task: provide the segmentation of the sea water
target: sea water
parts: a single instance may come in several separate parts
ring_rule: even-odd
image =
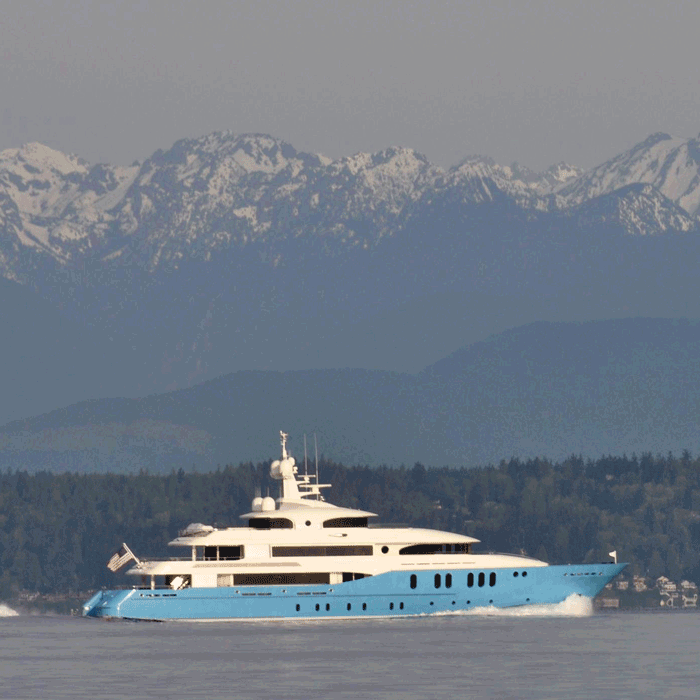
[[[554,607],[505,612],[487,609],[475,612],[396,619],[297,622],[159,623],[114,622],[68,617],[32,616],[0,614],[0,696],[5,700],[80,698],[102,699],[131,697],[199,700],[242,699],[326,700],[330,698],[426,700],[436,698],[560,699],[699,698],[700,690],[700,616],[697,612],[593,613],[589,606],[572,603]]]

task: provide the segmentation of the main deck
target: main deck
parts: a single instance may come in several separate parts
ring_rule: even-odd
[[[560,603],[573,594],[592,598],[624,568],[625,564],[597,564],[535,567],[514,569],[432,570],[389,572],[368,578],[331,585],[283,586],[254,586],[219,588],[186,588],[181,590],[137,588],[99,592],[83,606],[83,614],[89,617],[146,620],[176,620],[299,619],[376,617],[398,617],[465,610],[491,606],[497,608]]]

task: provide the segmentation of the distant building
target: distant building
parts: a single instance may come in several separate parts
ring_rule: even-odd
[[[645,577],[637,575],[633,576],[633,587],[636,593],[640,593],[648,590],[646,579]]]

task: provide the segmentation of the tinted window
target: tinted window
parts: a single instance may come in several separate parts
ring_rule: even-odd
[[[249,521],[249,527],[257,529],[293,529],[293,523],[291,520],[284,518],[251,518]]]
[[[373,549],[371,545],[337,545],[333,546],[278,546],[272,547],[272,557],[326,556],[365,556],[372,555]]]
[[[469,552],[469,543],[446,544],[434,543],[423,543],[421,544],[416,544],[404,547],[398,553],[404,555],[415,554],[461,554]]]
[[[347,517],[345,518],[337,518],[328,520],[323,523],[323,528],[340,528],[363,527],[368,527],[368,519],[365,517]]]

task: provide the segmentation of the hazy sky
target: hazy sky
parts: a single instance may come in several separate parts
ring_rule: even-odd
[[[36,140],[95,162],[125,164],[170,146],[175,140],[224,129],[274,134],[300,148],[334,157],[396,145],[413,147],[438,164],[451,165],[470,153],[488,154],[504,165],[515,160],[537,169],[562,160],[590,168],[659,130],[695,138],[700,129],[700,1],[569,0],[469,1],[360,0],[232,1],[96,1],[4,0],[0,24],[0,150]]]

